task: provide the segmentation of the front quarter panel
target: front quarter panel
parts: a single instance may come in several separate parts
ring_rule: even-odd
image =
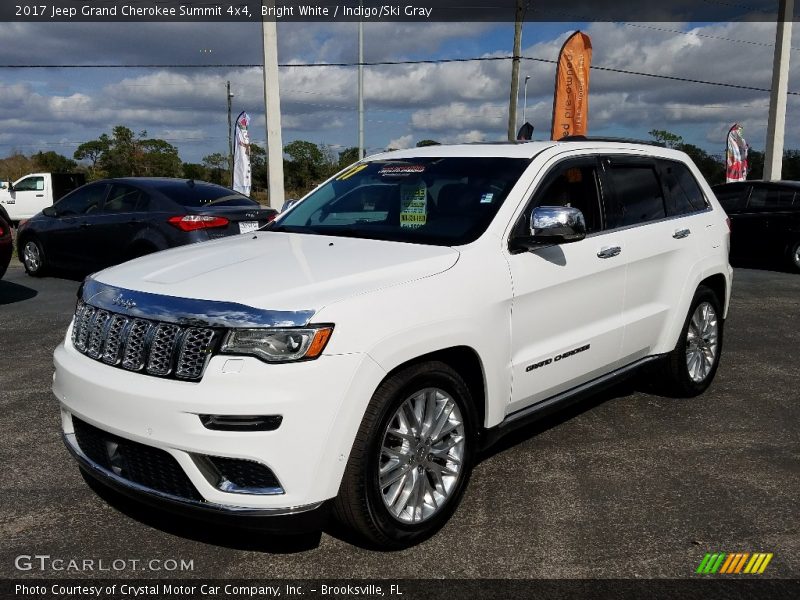
[[[318,312],[313,321],[335,324],[335,330],[326,353],[348,353],[365,351],[386,373],[425,354],[462,345],[474,350],[482,362],[487,402],[485,425],[490,426],[502,421],[510,394],[509,348],[510,338],[511,284],[507,265],[497,248],[498,240],[489,235],[462,249],[458,262],[447,271],[407,283],[389,287],[327,306]],[[370,398],[352,399],[360,403],[362,415]]]

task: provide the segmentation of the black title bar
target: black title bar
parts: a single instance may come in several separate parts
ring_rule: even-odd
[[[402,0],[392,3],[382,0],[323,0],[304,2],[295,0],[271,1],[226,0],[222,1],[122,0],[4,0],[0,5],[0,22],[132,22],[155,21],[188,22],[256,22],[262,20],[313,22],[383,21],[388,22],[514,22],[518,0]],[[778,0],[748,0],[744,2],[728,2],[721,0],[663,0],[659,2],[623,2],[619,0],[562,0],[551,2],[521,0],[524,10],[524,20],[530,22],[621,21],[674,22],[776,21],[778,13]]]

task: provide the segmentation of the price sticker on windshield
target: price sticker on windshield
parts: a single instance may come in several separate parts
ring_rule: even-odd
[[[420,182],[413,184],[401,186],[401,201],[400,226],[404,228],[417,228],[426,224],[427,220],[427,187],[424,182]]]

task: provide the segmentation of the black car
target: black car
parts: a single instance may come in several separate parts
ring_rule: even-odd
[[[11,260],[12,250],[12,237],[10,224],[0,215],[0,280],[4,275]]]
[[[800,182],[792,181],[747,181],[713,186],[713,190],[731,220],[731,256],[735,259],[760,259],[777,258],[784,261],[793,270],[800,272]]]
[[[161,178],[121,178],[96,181],[77,189],[20,226],[17,237],[18,254],[29,275],[39,276],[51,267],[84,272],[94,271],[163,249],[256,230],[274,219],[278,211],[262,207],[251,199],[225,187],[201,181]]]

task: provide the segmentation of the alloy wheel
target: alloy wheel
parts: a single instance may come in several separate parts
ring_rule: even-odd
[[[414,394],[403,402],[390,420],[384,432],[380,450],[378,480],[381,497],[390,514],[396,519],[406,524],[420,523],[436,515],[450,498],[462,473],[466,435],[464,419],[458,405],[450,394],[439,388],[426,388]]]
[[[39,270],[42,264],[40,251],[38,245],[33,241],[27,241],[23,249],[23,260],[27,269],[31,272],[35,272]]]
[[[719,333],[718,318],[714,307],[708,302],[702,302],[696,308],[689,323],[686,341],[686,364],[690,378],[696,383],[701,383],[706,379],[713,368],[718,352],[718,337]]]

